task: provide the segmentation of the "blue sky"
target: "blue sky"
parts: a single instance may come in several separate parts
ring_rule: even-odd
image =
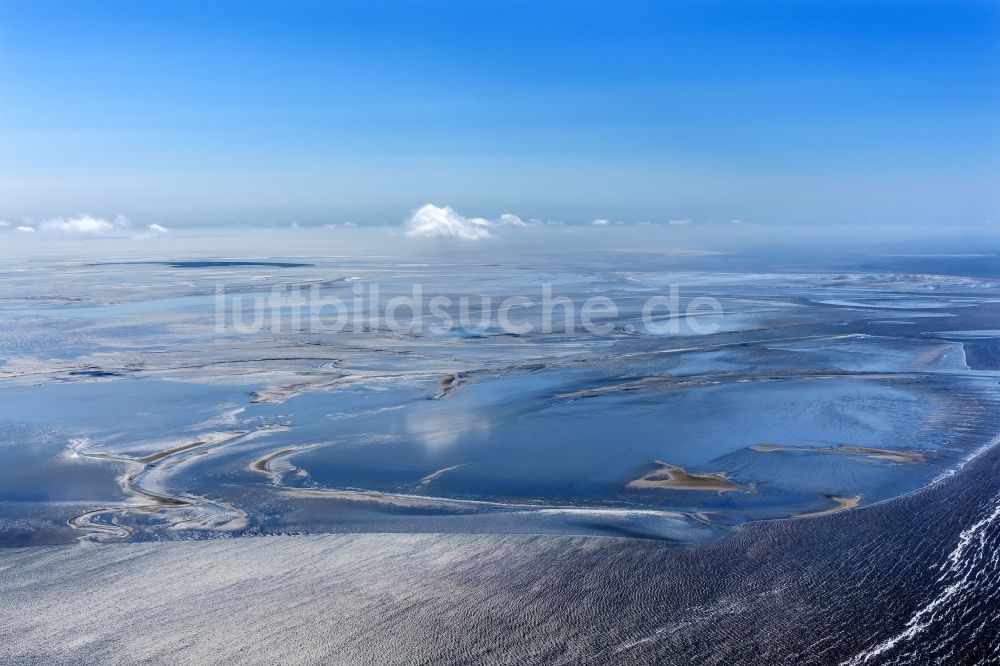
[[[449,206],[465,214],[493,218],[506,211],[528,218],[586,221],[593,219],[726,221],[737,218],[761,224],[895,224],[974,225],[1000,219],[1000,8],[996,2],[464,2],[65,2],[0,0],[0,219],[15,221],[86,213],[111,219],[120,213],[141,224],[322,223],[397,223],[426,202]]]

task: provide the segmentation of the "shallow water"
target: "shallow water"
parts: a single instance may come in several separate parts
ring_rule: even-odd
[[[0,541],[9,544],[87,540],[143,540],[293,532],[372,531],[621,534],[684,542],[716,538],[747,521],[814,515],[876,503],[917,490],[959,466],[1000,433],[1000,376],[980,351],[997,340],[998,284],[986,277],[929,277],[918,272],[797,273],[682,265],[672,258],[577,252],[555,262],[514,254],[472,264],[359,253],[346,257],[149,258],[111,263],[39,259],[0,274],[0,431],[7,464],[0,469]],[[251,332],[237,326],[254,302],[277,294],[341,299],[348,316],[368,330],[337,330],[311,317],[316,301],[298,311],[284,300]],[[668,295],[677,284],[681,308],[697,297],[717,299],[722,314],[655,319],[677,327],[660,333],[642,330],[642,305],[650,297]],[[604,296],[618,307],[606,330],[561,329],[566,302],[579,314],[586,298]],[[446,313],[459,320],[459,297],[465,295],[474,326],[432,329],[427,305],[436,295],[453,297]],[[423,292],[402,309],[405,325],[395,328],[373,317],[395,296],[412,297],[415,283]],[[514,333],[497,324],[501,300],[524,296],[508,313],[534,330]],[[544,331],[543,284],[563,300]],[[715,333],[699,335],[698,324],[717,324]],[[424,318],[409,316],[413,304],[422,306]]]

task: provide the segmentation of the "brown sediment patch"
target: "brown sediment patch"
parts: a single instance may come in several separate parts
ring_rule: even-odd
[[[314,379],[307,381],[264,389],[255,392],[250,402],[255,403],[275,404],[280,403],[300,393],[311,390],[323,390],[343,386],[347,386],[358,382],[360,378],[348,376],[331,378],[327,377]]]
[[[363,490],[349,490],[314,488],[282,488],[281,493],[295,497],[304,498],[317,498],[369,502],[405,508],[448,508],[453,509],[476,510],[478,504],[489,504],[442,498],[434,498],[392,494]]]
[[[138,459],[138,461],[147,464],[155,463],[163,459],[188,450],[202,446],[220,443],[246,435],[251,431],[228,431],[224,432],[219,432],[207,433],[198,437],[189,443],[163,450]]]
[[[830,454],[853,455],[899,463],[908,463],[921,462],[925,460],[925,455],[922,451],[912,450],[893,450],[849,445],[822,447],[793,446],[769,444],[750,445],[751,450],[764,453],[779,452],[800,452]]]
[[[441,379],[439,391],[434,397],[434,399],[441,399],[445,397],[462,386],[465,382],[465,379],[462,373],[454,373],[446,375]]]
[[[140,458],[86,450],[84,441],[73,442],[72,453],[89,458],[114,461],[127,465],[127,470],[120,479],[121,486],[130,499],[116,506],[90,510],[69,519],[67,525],[84,533],[82,539],[108,540],[129,538],[133,532],[131,528],[120,525],[95,522],[95,518],[102,515],[116,516],[131,513],[159,513],[165,509],[164,519],[172,520],[174,529],[208,529],[228,531],[246,528],[248,521],[246,512],[224,501],[189,495],[174,497],[156,490],[156,484],[150,484],[147,477],[163,469],[157,463],[164,461],[163,466],[181,463],[192,455],[197,456],[210,452],[196,449],[256,438],[276,431],[287,430],[287,426],[264,426],[256,430],[229,431],[206,433],[185,444],[174,446]]]
[[[272,468],[271,463],[280,458],[294,453],[301,449],[287,448],[266,455],[250,464],[250,469],[264,474],[269,476],[272,484],[277,485],[281,485],[284,473]],[[288,472],[295,468],[290,466]]]
[[[330,376],[326,375],[316,377],[300,382],[263,389],[256,392],[250,402],[257,403],[277,404],[306,391],[321,391],[362,384],[366,382],[393,379],[416,379],[430,377],[438,374],[422,371],[404,372],[382,374],[354,374]]]
[[[716,525],[704,514],[690,514],[685,512],[650,508],[634,509],[626,509],[602,507],[511,503],[485,500],[457,499],[442,497],[426,497],[366,490],[351,490],[328,488],[293,488],[283,487],[275,490],[285,495],[298,498],[310,498],[370,502],[391,506],[406,508],[448,510],[463,513],[473,513],[485,510],[496,510],[516,512],[559,513],[607,515],[614,514],[645,514],[676,519],[688,520],[709,525]]]
[[[653,386],[680,386],[683,382],[677,378],[669,375],[663,376],[650,376],[622,381],[608,385],[555,394],[555,398],[561,400],[573,400],[594,397],[609,394],[633,392]]]
[[[251,463],[250,468],[255,471],[271,474],[272,470],[268,467],[269,463],[276,459],[287,455],[297,450],[292,448],[288,448],[275,452],[271,453]]]
[[[921,379],[920,375],[912,375],[824,370],[797,370],[792,372],[773,369],[766,371],[749,372],[741,371],[731,371],[694,375],[654,375],[637,378],[620,378],[608,384],[555,394],[553,397],[558,400],[573,400],[598,397],[605,395],[638,392],[695,389],[716,386],[733,382],[756,382],[822,380],[844,378],[843,377],[885,381],[912,381]],[[702,351],[716,347],[702,348],[688,348],[668,351],[674,352]],[[644,355],[655,355],[651,352]]]
[[[653,461],[659,468],[627,483],[627,488],[638,489],[664,489],[730,492],[744,490],[741,486],[728,480],[725,472],[719,472],[699,474],[693,474],[686,472],[683,468],[658,460]]]
[[[832,496],[828,498],[834,501],[834,506],[815,511],[801,513],[793,515],[792,518],[808,518],[831,514],[855,508],[859,505],[862,496],[858,495],[851,497],[844,497]]]
[[[297,449],[282,449],[282,450],[271,453],[250,463],[250,468],[256,472],[264,472],[265,474],[271,471],[267,466],[271,461],[282,456],[286,456],[290,453],[294,453]]]
[[[105,524],[93,522],[92,519],[97,516],[109,513],[117,513],[120,508],[108,509],[101,508],[93,510],[74,516],[67,521],[70,527],[87,533],[97,540],[104,538],[111,539],[125,539],[132,536],[133,530],[127,527],[115,524]]]

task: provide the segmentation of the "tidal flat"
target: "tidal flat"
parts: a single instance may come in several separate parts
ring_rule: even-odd
[[[855,509],[911,493],[953,472],[996,438],[1000,424],[998,372],[967,362],[966,345],[995,341],[1000,289],[992,278],[893,272],[781,272],[717,267],[721,259],[634,254],[624,272],[621,253],[579,252],[553,272],[547,258],[513,255],[478,268],[381,255],[242,257],[213,256],[15,263],[0,276],[4,334],[0,337],[3,449],[8,463],[0,472],[0,542],[6,545],[338,532],[544,533],[642,537],[678,544],[718,539],[740,524]],[[700,315],[701,331],[691,317],[672,317],[675,329],[654,333],[642,330],[642,304],[675,290],[681,308],[697,298],[716,300],[721,310]],[[575,318],[594,295],[608,300],[617,310],[599,331],[585,328]],[[337,329],[310,313],[337,298],[355,326]],[[517,297],[517,332],[496,325],[502,301]],[[378,317],[395,297],[407,299],[402,325],[390,326]],[[431,320],[433,299],[449,296],[451,328]],[[459,324],[463,308],[473,310],[472,323]],[[546,311],[545,290],[557,301]],[[247,331],[245,315],[258,323]]]
[[[750,663],[744,646],[756,645],[753,663],[883,663],[983,661],[996,656],[996,563],[1000,371],[991,362],[1000,316],[1000,277],[905,270],[779,270],[764,259],[578,251],[553,257],[517,254],[458,262],[356,250],[333,257],[304,252],[207,254],[200,248],[140,257],[129,251],[106,262],[12,258],[0,278],[0,593],[13,612],[0,628],[0,661],[9,663],[133,663],[169,655],[184,663],[424,663]],[[653,319],[668,330],[644,330],[643,302],[672,293],[682,311],[696,298],[715,299],[722,311]],[[564,316],[597,295],[615,305],[600,331]],[[338,298],[353,325],[337,328],[309,314]],[[473,323],[442,328],[430,301],[449,296],[444,314]],[[396,297],[410,298],[399,326],[380,318]],[[561,304],[546,315],[545,289]],[[525,330],[498,325],[501,311]]]

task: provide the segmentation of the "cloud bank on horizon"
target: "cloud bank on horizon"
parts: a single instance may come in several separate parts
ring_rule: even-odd
[[[169,233],[169,229],[157,223],[151,223],[140,229],[136,229],[126,217],[119,215],[110,220],[86,214],[76,216],[51,218],[36,224],[27,223],[14,227],[14,231],[29,234],[40,233],[46,235],[64,237],[125,237],[137,239],[146,239]],[[7,222],[2,222],[0,228],[5,228],[11,225]]]
[[[405,236],[414,239],[457,239],[465,241],[478,241],[495,238],[498,230],[550,226],[595,226],[599,228],[614,226],[654,226],[662,224],[668,226],[693,224],[691,219],[670,219],[659,222],[641,221],[637,222],[613,221],[606,218],[597,218],[589,222],[569,223],[559,220],[525,219],[513,213],[504,213],[495,218],[488,218],[463,215],[449,206],[440,206],[428,203],[415,210],[401,225]],[[160,223],[151,223],[136,227],[126,216],[118,215],[111,219],[87,214],[72,216],[57,216],[39,222],[27,218],[19,225],[0,219],[0,233],[13,232],[40,237],[78,239],[97,238],[113,238],[143,240],[161,237],[170,233],[170,229]],[[325,229],[347,229],[370,226],[347,221],[339,223],[328,223],[321,226]],[[750,227],[755,225],[734,219],[732,223]],[[283,228],[298,229],[300,224],[293,222]],[[247,228],[236,223],[237,228]]]

